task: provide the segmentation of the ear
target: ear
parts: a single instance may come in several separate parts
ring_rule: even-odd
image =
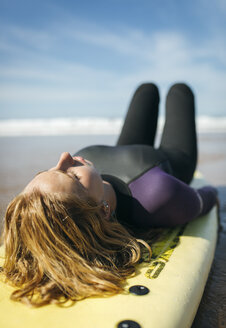
[[[110,207],[109,203],[108,202],[104,200],[102,203],[102,208],[104,215],[104,216],[106,219],[110,219],[111,214]]]

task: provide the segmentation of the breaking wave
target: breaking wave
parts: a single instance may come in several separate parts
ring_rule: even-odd
[[[91,117],[81,118],[58,118],[36,119],[14,119],[0,120],[0,136],[32,136],[65,135],[110,135],[119,134],[123,123],[123,118],[104,118]],[[226,132],[226,117],[199,116],[197,119],[197,128],[198,132],[212,132],[219,133]],[[161,131],[164,123],[164,118],[160,116],[159,123],[159,131]]]

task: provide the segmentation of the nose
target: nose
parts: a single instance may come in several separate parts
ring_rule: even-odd
[[[73,158],[72,157],[69,152],[63,152],[61,155],[59,160],[56,166],[57,169],[65,171],[66,170],[71,166],[73,166],[74,162]]]

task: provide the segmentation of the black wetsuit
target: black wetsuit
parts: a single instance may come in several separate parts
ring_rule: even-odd
[[[117,199],[117,205],[116,214],[119,221],[142,227],[173,226],[177,224],[183,224],[209,211],[216,202],[216,189],[209,186],[195,190],[188,185],[192,179],[197,160],[197,144],[195,122],[195,115],[194,96],[189,87],[184,84],[175,84],[169,91],[166,102],[166,114],[164,128],[159,149],[153,147],[155,138],[158,114],[159,95],[157,87],[153,84],[143,84],[136,91],[133,97],[120,135],[116,146],[103,146],[99,145],[87,147],[75,153],[93,162],[96,168],[105,180],[111,183],[116,193]]]

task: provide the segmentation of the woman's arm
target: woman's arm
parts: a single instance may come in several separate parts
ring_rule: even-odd
[[[201,205],[200,216],[203,215],[207,214],[211,209],[217,202],[217,189],[211,186],[205,186],[196,190],[199,196],[201,201]]]
[[[146,226],[174,226],[180,224],[184,224],[196,218],[201,215],[205,215],[217,202],[217,192],[215,188],[210,186],[206,186],[197,190],[193,188],[174,177],[166,173],[159,168],[155,167],[136,180],[131,183],[130,187],[132,194],[146,210],[150,214],[149,216],[145,215],[145,218],[139,220],[139,215],[136,214],[137,220],[139,221],[139,225]]]

